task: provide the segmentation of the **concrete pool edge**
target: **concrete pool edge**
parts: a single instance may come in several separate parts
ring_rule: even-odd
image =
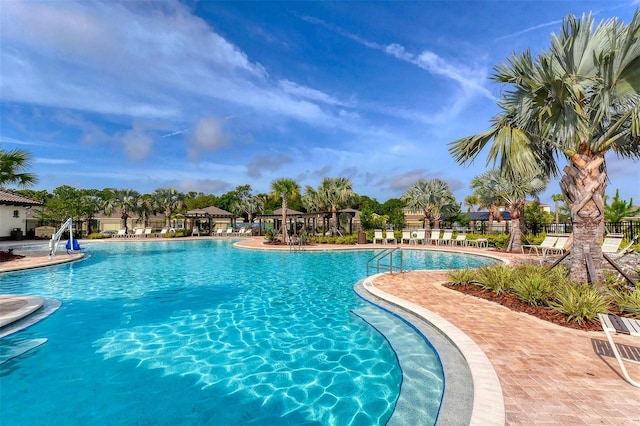
[[[437,329],[455,346],[465,359],[471,375],[473,384],[473,401],[469,425],[505,425],[505,409],[502,389],[497,374],[487,356],[473,340],[447,320],[425,308],[380,290],[374,284],[375,278],[384,274],[377,274],[366,278],[361,281],[363,289],[370,294],[414,315],[421,320]],[[444,417],[449,413],[442,413],[443,417],[438,419],[438,424],[456,424]],[[445,385],[445,398],[456,396],[446,394],[446,383]]]

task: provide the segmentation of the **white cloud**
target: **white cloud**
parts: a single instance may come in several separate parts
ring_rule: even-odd
[[[153,140],[146,132],[144,127],[140,125],[136,125],[133,129],[125,133],[121,140],[125,154],[129,160],[136,161],[141,161],[146,159],[149,155],[153,144]]]
[[[65,159],[45,158],[44,158],[39,157],[34,159],[34,163],[45,164],[58,165],[73,164],[77,162],[74,160]]]
[[[204,153],[220,149],[228,144],[228,137],[224,132],[222,119],[212,118],[203,118],[198,121],[187,139],[188,145],[188,155],[191,160],[196,160]]]

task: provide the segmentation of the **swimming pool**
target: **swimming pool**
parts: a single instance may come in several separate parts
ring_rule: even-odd
[[[25,272],[6,274],[0,277],[0,293],[29,294],[60,299],[64,304],[53,316],[9,338],[49,338],[46,344],[0,366],[1,401],[3,424],[349,424],[384,424],[393,412],[401,383],[401,373],[395,354],[384,337],[351,312],[366,304],[353,293],[352,286],[363,276],[374,251],[307,252],[268,252],[234,249],[228,240],[204,240],[121,243],[95,243],[87,246],[91,258],[81,262]],[[486,259],[440,252],[406,251],[403,257],[405,269],[445,269],[481,265]],[[442,384],[436,382],[430,391],[437,404]],[[433,365],[424,366],[442,378],[436,356]],[[424,413],[433,420],[438,413]]]

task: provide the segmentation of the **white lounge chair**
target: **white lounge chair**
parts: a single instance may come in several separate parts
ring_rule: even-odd
[[[630,350],[624,351],[628,354],[635,357],[633,359],[621,356],[619,349],[613,339],[612,334],[623,334],[636,337],[640,337],[640,320],[617,316],[610,314],[598,314],[599,320],[606,335],[612,350],[627,381],[635,387],[640,387],[640,382],[634,381],[630,376],[624,364],[624,361],[640,364],[640,354],[636,351]]]
[[[253,232],[252,228],[248,227],[250,228],[246,228],[244,234],[246,236],[250,236],[248,237],[252,236],[252,230]]]
[[[223,235],[223,231],[222,228],[217,228],[216,234],[217,236],[221,236]]]
[[[378,240],[382,243],[384,243],[385,239],[384,239],[382,230],[380,229],[375,229],[374,232],[373,243],[375,244]]]
[[[195,236],[199,236],[199,228],[196,226],[195,225],[192,229],[192,234],[190,235]]]
[[[114,237],[119,238],[123,238],[127,236],[126,229],[127,228],[123,228],[118,230],[117,234],[114,234]]]
[[[163,237],[167,234],[168,230],[167,228],[162,228],[159,234],[155,235],[159,237]]]
[[[451,244],[454,245],[467,246],[466,235],[461,233],[457,235],[456,238],[451,241]]]
[[[547,235],[543,241],[540,245],[522,245],[521,248],[522,253],[525,254],[525,249],[528,249],[528,253],[531,254],[534,250],[537,256],[542,254],[544,250],[548,248],[552,248],[555,244],[559,236],[553,235]]]
[[[550,254],[563,254],[566,249],[569,240],[569,236],[559,236],[552,247],[543,247],[542,250],[543,258]]]
[[[411,237],[411,231],[408,229],[403,229],[402,232],[401,244],[405,242],[410,243]]]
[[[133,237],[138,238],[143,236],[144,234],[144,228],[135,228],[135,230],[133,236]]]
[[[433,244],[437,244],[439,239],[440,239],[440,229],[432,229],[431,232],[430,239],[430,243]]]
[[[386,232],[384,242],[386,244],[390,243],[392,240],[394,244],[397,244],[397,240],[394,234],[394,231],[392,230],[386,230]]]
[[[144,236],[148,238],[152,233],[152,228],[148,227],[150,228],[145,228],[144,232]]]
[[[411,239],[410,243],[412,243],[416,245],[417,245],[419,241],[421,244],[425,244],[426,236],[426,230],[424,229],[418,229],[414,231],[413,231],[411,235]]]
[[[232,228],[227,228],[226,233],[227,237],[233,235],[234,231],[234,229]]]
[[[451,230],[445,230],[444,229],[442,238],[438,239],[437,242],[438,245],[448,245],[451,243],[452,239],[453,231]]]

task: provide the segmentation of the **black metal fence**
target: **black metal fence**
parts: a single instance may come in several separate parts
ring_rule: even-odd
[[[617,234],[623,234],[627,240],[631,240],[632,238],[640,233],[640,222],[635,221],[623,221],[621,222],[605,222],[605,232],[608,234],[612,233]],[[544,232],[547,233],[571,233],[573,230],[573,225],[570,223],[525,223],[526,228],[530,233],[537,234]]]

